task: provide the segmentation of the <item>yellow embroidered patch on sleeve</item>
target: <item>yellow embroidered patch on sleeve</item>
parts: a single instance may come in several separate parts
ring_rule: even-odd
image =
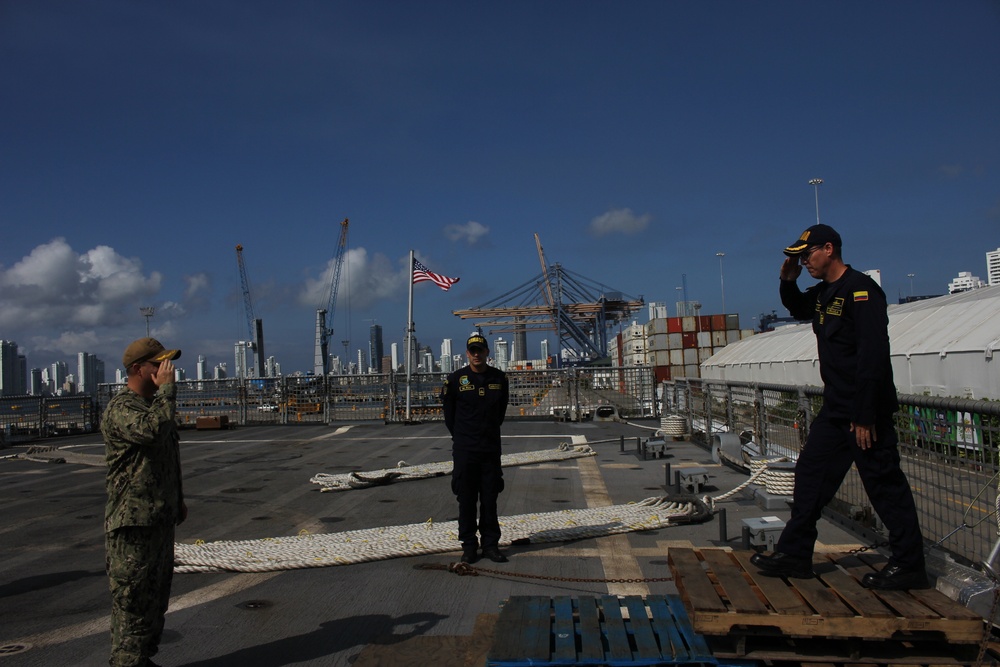
[[[869,295],[868,291],[857,291],[853,293],[853,300],[856,302],[867,301]]]

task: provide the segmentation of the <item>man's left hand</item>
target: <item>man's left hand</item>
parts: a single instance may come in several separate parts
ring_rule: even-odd
[[[852,422],[850,429],[855,435],[857,444],[861,449],[865,450],[870,449],[877,439],[876,432],[873,425],[860,425]]]

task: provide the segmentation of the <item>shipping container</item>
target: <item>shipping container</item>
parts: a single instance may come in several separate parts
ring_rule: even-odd
[[[669,362],[671,366],[683,366],[684,362],[684,350],[682,349],[677,348],[669,350]]]
[[[714,352],[712,348],[708,347],[699,347],[698,350],[698,360],[699,364],[705,362],[713,356]]]
[[[712,335],[712,347],[724,347],[727,343],[727,338],[725,329],[720,331],[713,331],[711,335]]]
[[[698,316],[698,331],[711,331],[711,315],[706,315],[704,316]]]
[[[724,314],[711,315],[711,331],[724,331],[726,328],[726,318]]]
[[[646,326],[646,331],[647,335],[658,334],[667,334],[667,322],[665,318],[657,318],[649,321]]]
[[[727,330],[727,344],[731,344],[736,342],[740,340],[740,330]]]
[[[678,332],[679,333],[668,333],[668,349],[679,349],[683,348],[683,334]]]
[[[667,333],[681,333],[683,329],[681,317],[671,317],[667,319]]]
[[[756,334],[756,329],[743,329],[739,331],[741,340],[748,338]]]
[[[694,364],[684,366],[685,372],[685,376],[688,377],[695,378],[700,377],[700,369],[699,365],[695,364]]]
[[[657,383],[662,382],[670,381],[672,379],[672,375],[671,370],[669,366],[659,366],[654,368],[654,378]]]
[[[682,347],[686,349],[691,348],[696,348],[698,345],[697,332],[686,332],[682,334]]]
[[[697,334],[697,347],[710,347],[713,345],[712,338],[712,332],[705,330],[707,331],[702,331]]]
[[[684,365],[697,364],[698,362],[698,348],[691,348],[683,350],[684,360]]]
[[[739,314],[725,314],[726,320],[726,330],[739,330]]]
[[[646,342],[646,350],[665,350],[669,349],[669,343],[668,334],[664,333],[657,333],[648,335]]]
[[[671,367],[671,374],[673,379],[681,378],[682,377],[686,377],[686,367],[683,365],[673,365],[672,363]]]
[[[670,351],[666,350],[655,350],[646,353],[647,365],[658,366],[669,366],[670,362]]]
[[[697,318],[693,316],[685,316],[681,318],[682,332],[697,332]]]

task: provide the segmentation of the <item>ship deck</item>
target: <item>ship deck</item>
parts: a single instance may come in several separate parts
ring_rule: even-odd
[[[460,576],[436,567],[458,561],[458,553],[422,555],[339,566],[252,573],[176,573],[165,632],[156,662],[165,667],[414,664],[451,655],[455,664],[481,664],[489,643],[483,637],[505,600],[513,596],[638,596],[681,595],[667,559],[670,548],[742,547],[741,520],[772,516],[787,518],[787,510],[763,510],[748,496],[739,494],[718,506],[726,509],[724,531],[718,514],[705,523],[564,542],[508,546],[509,564],[478,563],[482,576]],[[406,425],[361,424],[249,427],[220,430],[185,430],[182,434],[182,462],[189,517],[176,534],[180,542],[254,539],[456,519],[457,507],[447,476],[325,494],[308,481],[316,472],[340,473],[450,460],[450,438],[440,422]],[[29,443],[0,451],[0,504],[4,517],[0,547],[0,663],[4,667],[107,664],[110,599],[105,576],[103,534],[104,488],[103,447],[98,433],[33,443],[58,448],[64,462],[24,459]],[[510,421],[504,427],[505,454],[551,448],[566,442],[595,443],[596,457],[505,468],[506,491],[500,497],[500,516],[621,504],[671,493],[665,469],[705,468],[709,480],[699,495],[717,496],[746,481],[746,475],[713,462],[708,450],[686,441],[668,441],[664,457],[643,458],[636,445],[652,431],[621,423]],[[841,553],[859,547],[859,538],[823,519],[817,552]]]

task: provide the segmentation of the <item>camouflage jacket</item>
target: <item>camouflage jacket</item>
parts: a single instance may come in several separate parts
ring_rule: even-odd
[[[158,388],[152,400],[148,401],[126,386],[111,399],[102,417],[101,430],[104,438],[106,459],[108,468],[106,480],[107,498],[104,531],[109,532],[124,526],[170,525],[176,523],[183,498],[179,451],[179,437],[175,420],[176,384],[170,383]]]

